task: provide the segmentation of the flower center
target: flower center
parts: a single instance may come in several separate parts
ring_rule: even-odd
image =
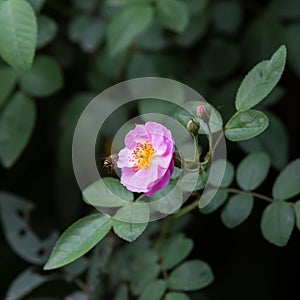
[[[152,144],[148,141],[144,142],[146,143],[137,143],[137,145],[134,151],[133,152],[133,156],[131,160],[131,162],[135,162],[135,166],[131,169],[135,171],[148,168],[150,166],[152,159],[155,154],[155,150],[153,148]]]

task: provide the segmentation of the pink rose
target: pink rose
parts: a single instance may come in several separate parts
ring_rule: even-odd
[[[155,122],[148,122],[144,125],[137,125],[134,129],[129,131],[125,138],[125,147],[118,154],[118,160],[117,165],[121,170],[121,183],[129,190],[133,192],[145,193],[150,198],[154,193],[163,188],[169,183],[170,177],[174,170],[174,160],[173,156],[175,148],[174,140],[170,131],[164,126]]]

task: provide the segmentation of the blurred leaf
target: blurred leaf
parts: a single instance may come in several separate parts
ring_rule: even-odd
[[[261,228],[263,236],[271,243],[276,245],[282,247],[286,245],[292,232],[294,225],[295,221],[294,212],[292,206],[288,203],[281,201],[277,201],[267,206],[263,213],[261,221]]]
[[[213,39],[208,42],[200,56],[200,63],[201,71],[207,79],[212,80],[222,79],[223,78],[230,75],[237,67],[240,59],[240,55],[237,46],[223,39],[217,38],[218,39]]]
[[[164,38],[162,25],[155,19],[154,18],[150,26],[141,34],[137,37],[135,41],[135,45],[145,50],[154,51],[162,50],[164,48],[168,45],[168,41],[165,37]]]
[[[228,161],[224,159],[218,159],[214,161],[213,160],[211,167],[210,166],[210,171],[214,175],[210,175],[209,179],[209,183],[214,186],[217,187],[223,187],[221,188],[227,187],[232,183],[234,176],[234,166]]]
[[[143,233],[146,228],[148,224],[149,223],[134,223],[124,222],[116,220],[114,220],[113,223],[113,229],[115,234],[121,238],[129,242],[133,242],[135,240]]]
[[[200,210],[203,214],[209,214],[213,212],[223,205],[226,200],[228,196],[228,192],[226,190],[222,190],[222,189],[217,190],[209,189],[211,190],[207,190],[204,194],[202,194],[199,204],[208,202],[208,204],[203,207],[202,204]]]
[[[35,12],[39,12],[42,8],[44,5],[46,0],[27,0],[31,5],[35,11]]]
[[[208,28],[209,22],[208,23],[209,20],[207,14],[203,13],[201,16],[197,17],[192,17],[186,29],[182,32],[176,36],[176,41],[180,46],[185,47],[190,47],[200,39],[206,32]]]
[[[293,204],[294,211],[295,213],[296,221],[296,225],[299,230],[300,230],[300,200],[299,200]]]
[[[249,68],[260,61],[265,59],[271,56],[274,51],[283,43],[284,37],[284,28],[277,18],[271,15],[267,9],[266,11],[259,16],[252,19],[252,21],[248,27],[243,34],[242,51],[244,59],[243,59],[245,67]],[[253,41],[255,41],[255,51],[253,51]]]
[[[97,7],[98,1],[96,0],[72,0],[73,5],[78,8],[84,11],[90,12],[91,11]]]
[[[24,150],[28,143],[32,134],[36,117],[36,110],[34,102],[31,99],[20,93],[16,93],[13,97],[7,104],[1,112],[0,117],[0,158],[2,163],[4,167],[9,168],[14,165],[17,160]]]
[[[84,28],[81,28],[81,37],[79,42],[82,49],[86,52],[90,53],[94,52],[104,39],[105,35],[105,25],[102,20],[98,19],[93,19],[88,22]]]
[[[279,169],[283,168],[286,164],[288,160],[288,149],[289,151],[288,134],[281,120],[274,115],[268,112],[268,116],[270,119],[270,125],[268,129],[263,133],[255,138],[248,141],[244,141],[239,144],[245,152],[249,153],[256,152],[266,152],[270,156],[272,165],[276,168]],[[277,141],[281,141],[280,143]]]
[[[167,293],[164,299],[165,300],[187,300],[191,299],[184,293],[170,292],[168,293]]]
[[[268,117],[263,113],[259,111],[255,110],[248,110],[246,111],[238,112],[229,120],[225,126],[225,135],[229,140],[234,141],[241,141],[253,138],[261,133],[268,127],[269,123]]]
[[[295,25],[291,25],[286,28],[285,37],[285,41],[287,45],[288,51],[288,60],[287,60],[289,65],[294,71],[299,77],[300,75],[300,59],[298,54],[299,54],[300,49],[299,45],[300,41],[300,37],[299,33],[300,29],[300,24],[293,24]],[[300,4],[299,7],[300,9]]]
[[[280,79],[285,66],[286,56],[286,46],[281,46],[273,55],[270,60],[264,61],[261,62],[252,69],[246,76],[242,82],[238,90],[235,101],[236,109],[241,111],[245,111],[251,108],[257,104],[261,101],[268,95],[278,82]]]
[[[283,88],[283,87],[276,85],[274,88],[266,98],[260,103],[259,104],[258,108],[263,108],[271,106],[275,104],[284,96],[285,92],[285,91]]]
[[[108,237],[104,239],[96,246],[90,259],[89,268],[87,274],[87,283],[90,285],[95,289],[99,280],[99,276],[101,276],[107,266],[108,263],[111,257],[113,248],[113,239]]]
[[[190,260],[192,261],[187,261],[175,269],[170,275],[168,279],[168,287],[173,290],[178,291],[193,291],[201,289],[207,286],[213,282],[214,276],[212,272],[210,267],[204,262],[200,260]]]
[[[38,26],[37,44],[37,48],[39,49],[50,43],[55,37],[57,34],[58,29],[56,24],[54,20],[44,15],[40,15],[37,20]]]
[[[15,253],[30,263],[39,265],[44,263],[47,259],[54,244],[58,237],[56,232],[52,233],[47,239],[41,241],[33,232],[28,223],[29,214],[32,209],[32,204],[12,194],[2,192],[0,195],[1,219],[5,236],[8,243]]]
[[[50,57],[42,55],[39,55],[35,60],[30,71],[22,75],[20,84],[22,89],[30,95],[34,97],[46,97],[51,95],[55,93],[62,88],[63,84],[63,78],[62,71],[58,63]]]
[[[14,70],[10,68],[5,66],[1,66],[0,69],[0,109],[6,101],[9,95],[11,94],[15,87],[16,83],[16,74]]]
[[[106,0],[106,2],[108,5],[115,6],[122,6],[134,3],[149,2],[151,2],[151,0]]]
[[[184,260],[191,252],[193,248],[193,240],[186,238],[182,233],[171,236],[166,240],[165,240],[159,252],[160,256],[161,256],[162,260],[163,267],[167,270],[172,268]]]
[[[36,272],[31,268],[28,268],[17,276],[11,284],[9,288],[5,297],[5,300],[14,300],[23,299],[23,297],[27,296],[31,291],[40,286],[49,280],[50,279],[46,277],[41,275]]]
[[[90,298],[85,292],[79,291],[75,291],[65,297],[64,300],[90,300]],[[44,299],[39,299],[41,300],[48,300],[43,298]],[[54,299],[48,299],[51,300],[56,300]],[[34,299],[37,300],[38,300],[38,299]]]
[[[115,79],[119,77],[128,59],[128,55],[125,51],[120,53],[116,55],[112,58],[109,54],[108,48],[106,47],[103,49],[101,49],[96,58],[95,64],[98,71],[102,74],[109,78]]]
[[[273,197],[278,200],[284,200],[289,199],[295,196],[300,193],[300,160],[299,158],[291,162],[284,168],[276,179],[272,190]]]
[[[158,64],[159,62],[156,55],[140,53],[141,52],[137,52],[132,55],[129,63],[127,69],[127,73],[126,77],[129,79],[140,77],[156,77],[160,76],[160,74],[158,70]],[[157,100],[153,99],[154,102],[160,102],[160,106],[164,105],[163,104],[162,101]],[[139,107],[139,109],[143,102],[147,102],[147,100],[141,100],[141,104],[140,102]]]
[[[157,191],[150,199],[151,199],[151,207],[160,212],[166,214],[170,214],[175,212],[182,204],[183,199],[182,194],[182,193],[179,187],[173,183],[169,183],[166,187],[161,190]]]
[[[173,30],[177,32],[183,32],[187,26],[189,21],[189,10],[187,5],[183,1],[177,0],[157,0],[157,13],[160,20],[165,27],[171,30]]]
[[[280,17],[287,19],[296,19],[300,17],[300,4],[298,0],[284,0],[286,1],[279,0],[275,0],[270,3],[270,8],[269,8],[271,12]]]
[[[86,253],[90,250],[99,242],[103,239],[110,230],[112,226],[112,222],[111,218],[105,215],[101,214],[95,214],[83,218],[79,220],[70,226],[61,236],[57,242],[53,250],[47,263],[44,267],[45,270],[49,270],[53,269],[58,268],[71,262],[77,259]]]
[[[186,0],[187,5],[192,16],[202,14],[208,6],[209,0]]]
[[[243,190],[250,191],[254,190],[264,181],[268,174],[270,166],[270,159],[268,155],[262,152],[257,152],[249,155],[242,160],[238,166],[237,171],[237,183]]]
[[[114,178],[106,177],[94,183],[88,187],[83,191],[83,197],[85,202],[90,205],[106,207],[118,207],[123,205],[125,203],[122,201],[133,201],[133,193],[129,191],[122,185],[118,179]]]
[[[239,225],[245,221],[249,216],[250,215],[253,208],[254,200],[253,202],[253,198],[251,195],[243,194],[239,194],[231,197],[225,206],[221,214],[221,218],[223,223],[229,228],[233,228]]]
[[[160,300],[164,294],[167,288],[167,285],[165,281],[163,280],[156,280],[147,285],[143,291],[138,299],[141,300],[150,300],[148,299],[155,300]]]
[[[121,284],[118,288],[114,297],[113,300],[128,300],[128,288],[125,284]]]
[[[36,46],[37,32],[37,23],[35,15],[31,5],[24,0],[7,0],[0,4],[1,5],[0,10],[0,54],[5,61],[17,70],[22,72],[27,71],[30,69],[33,59]]]
[[[86,28],[87,28],[92,20],[88,15],[84,14],[76,14],[71,20],[68,27],[68,35],[70,39],[71,40],[75,42],[79,42],[81,41],[83,37],[83,33],[85,29]]]
[[[160,272],[160,268],[157,262],[158,258],[156,253],[151,250],[145,250],[138,256],[135,247],[131,249],[134,251],[134,257],[131,263],[132,272],[129,279],[131,282],[131,289],[133,294],[136,295],[140,294],[145,288],[149,284],[155,280],[158,276]]]
[[[216,2],[212,8],[212,17],[215,29],[219,32],[226,33],[232,35],[236,33],[239,29],[241,24],[242,18],[242,11],[240,3],[237,1],[219,1],[221,2]]]
[[[109,23],[107,31],[108,43],[111,55],[113,56],[125,50],[139,34],[146,30],[146,29],[151,23],[153,16],[153,11],[151,6],[146,3],[140,3],[138,4],[132,4],[127,6],[119,12],[113,16]]]
[[[71,281],[75,278],[83,274],[86,270],[89,264],[89,262],[87,258],[86,257],[82,257],[67,265],[62,268],[64,272],[65,272],[67,276],[67,280]]]

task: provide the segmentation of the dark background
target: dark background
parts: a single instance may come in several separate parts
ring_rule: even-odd
[[[284,88],[284,94],[278,102],[267,109],[279,117],[286,128],[289,140],[289,161],[299,157],[300,148],[299,137],[299,81],[300,71],[299,64],[295,59],[295,50],[291,53],[286,35],[287,28],[300,24],[300,1],[255,1],[232,1],[240,8],[241,20],[233,33],[227,31],[218,22],[222,22],[226,25],[232,21],[231,9],[227,11],[223,21],[218,15],[214,16],[215,7],[222,1],[209,1],[205,14],[208,19],[207,27],[195,41],[186,48],[172,42],[167,48],[156,51],[142,50],[134,44],[128,57],[138,51],[155,56],[162,55],[172,58],[171,63],[162,64],[153,72],[148,69],[146,60],[144,69],[129,74],[130,57],[126,62],[116,78],[109,78],[99,72],[99,86],[91,85],[90,74],[97,56],[106,44],[97,47],[92,53],[86,53],[68,37],[67,27],[72,18],[81,11],[73,2],[62,3],[64,8],[70,8],[70,14],[64,14],[55,2],[47,2],[43,11],[57,21],[59,28],[58,36],[53,43],[42,50],[60,61],[64,71],[65,85],[61,91],[48,99],[37,102],[37,119],[34,132],[29,144],[17,163],[9,170],[0,167],[0,188],[31,200],[36,206],[31,218],[32,227],[41,237],[45,237],[53,228],[62,232],[67,226],[91,210],[81,200],[80,192],[75,182],[70,163],[71,156],[72,120],[77,118],[76,113],[64,123],[65,109],[74,99],[75,95],[84,92],[88,93],[87,99],[113,84],[131,77],[148,76],[162,76],[176,79],[193,87],[218,108],[221,114],[229,115],[233,106],[235,89],[229,89],[230,83],[235,80],[239,81],[258,61],[269,58],[281,43],[287,43],[288,63],[279,85]],[[196,241],[192,256],[206,261],[211,265],[216,277],[215,282],[199,294],[194,294],[195,299],[240,300],[254,299],[275,300],[280,299],[295,300],[300,298],[298,289],[300,241],[300,233],[295,228],[287,247],[279,248],[268,243],[263,237],[260,230],[260,218],[266,203],[256,199],[254,211],[248,220],[236,229],[229,230],[221,223],[219,211],[207,216],[194,212],[192,221],[186,230],[187,235]],[[1,230],[0,236],[1,242],[0,247],[1,267],[0,298],[3,298],[8,287],[16,275],[29,265],[10,250]],[[215,40],[221,41],[220,50],[229,43],[237,49],[238,61],[234,69],[221,76],[206,75],[207,65],[212,67],[208,70],[216,70],[228,67],[222,63],[214,67],[214,59],[207,54],[212,51],[208,46]],[[228,142],[228,159],[236,165],[244,157],[244,153],[236,144]],[[64,285],[54,282],[37,291],[49,291],[49,295],[56,294],[58,289],[68,291],[73,289],[73,285]],[[273,168],[265,184],[260,188],[260,192],[270,195],[273,182],[279,171]],[[221,50],[215,59],[217,62],[226,60],[226,51]],[[226,97],[217,98],[218,91],[228,89]],[[165,32],[166,39],[173,40],[175,33]],[[67,54],[55,50],[62,45]],[[258,26],[254,26],[254,22],[259,22]],[[129,109],[125,113],[130,117]],[[66,62],[63,55],[69,58]],[[276,26],[282,29],[281,33]]]

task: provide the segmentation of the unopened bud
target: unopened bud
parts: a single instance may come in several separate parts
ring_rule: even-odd
[[[198,116],[202,119],[204,123],[209,123],[209,121],[211,114],[211,109],[210,107],[203,104],[202,104],[198,106],[196,112],[197,116]]]
[[[199,123],[192,119],[187,123],[186,127],[193,136],[197,136],[198,135],[199,127],[200,129]]]

